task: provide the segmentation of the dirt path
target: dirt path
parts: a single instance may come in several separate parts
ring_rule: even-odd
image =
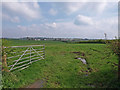
[[[35,82],[27,87],[25,88],[43,88],[43,86],[45,82],[43,80],[39,80]]]

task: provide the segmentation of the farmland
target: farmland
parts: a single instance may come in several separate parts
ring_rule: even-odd
[[[38,61],[34,63],[28,68],[24,70],[20,71],[8,72],[3,72],[3,87],[6,88],[24,88],[38,80],[42,80],[44,82],[43,87],[44,88],[92,88],[96,87],[98,88],[103,87],[101,88],[114,87],[118,87],[119,85],[119,83],[117,83],[117,74],[118,68],[117,66],[118,62],[118,58],[108,47],[107,49],[107,45],[103,44],[93,44],[95,43],[89,44],[81,44],[67,43],[56,41],[42,41],[22,40],[7,40],[10,41],[9,47],[10,46],[29,45],[36,45],[45,44],[45,59],[43,60]],[[82,58],[86,59],[87,63],[88,64],[84,64],[78,59],[76,58]]]

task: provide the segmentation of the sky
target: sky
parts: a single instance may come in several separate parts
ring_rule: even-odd
[[[32,37],[41,37],[60,38],[79,38],[98,39],[104,39],[104,33],[106,33],[108,39],[114,39],[116,35],[117,37],[118,35],[118,3],[116,2],[3,2],[2,5],[2,37],[13,38]]]

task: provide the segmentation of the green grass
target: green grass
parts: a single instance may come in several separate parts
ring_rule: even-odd
[[[45,81],[44,89],[45,88],[87,88],[100,87],[104,88],[111,87],[119,87],[119,83],[117,83],[117,66],[114,66],[113,62],[114,63],[118,64],[117,56],[114,54],[113,54],[111,50],[107,48],[105,44],[69,44],[61,42],[51,41],[37,41],[17,40],[9,40],[11,41],[10,46],[23,45],[43,44],[45,44],[45,55],[46,55],[44,60],[38,61],[34,63],[28,68],[24,70],[20,71],[9,72],[3,72],[3,82],[4,88],[16,88],[25,87],[30,84],[34,83],[35,81],[39,79]],[[88,65],[84,65],[80,60],[76,59],[73,58],[78,57],[86,58]],[[85,56],[78,55],[71,52],[78,52],[85,53]],[[90,72],[89,73],[88,67],[91,68],[92,71]],[[85,75],[87,74],[88,76]]]

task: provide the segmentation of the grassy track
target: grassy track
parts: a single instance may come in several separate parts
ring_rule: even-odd
[[[116,84],[117,76],[117,66],[113,65],[118,63],[117,57],[116,55],[112,53],[112,51],[107,48],[105,44],[67,44],[62,42],[50,41],[36,41],[16,40],[10,40],[11,42],[10,46],[21,45],[40,44],[45,44],[45,50],[46,56],[45,60],[42,60],[34,63],[28,68],[22,71],[17,71],[8,73],[4,72],[3,73],[3,83],[4,87],[9,87],[14,88],[25,87],[30,84],[40,79],[46,82],[44,86],[46,88],[81,88],[100,87],[117,87],[119,86],[117,82]],[[80,60],[76,59],[75,58],[75,57],[79,57],[84,58],[86,59],[89,65],[87,65],[83,64]],[[78,55],[79,54],[71,53],[73,52],[78,52],[82,53]],[[91,68],[91,72],[89,72],[88,67]],[[80,55],[84,52],[85,56]]]

